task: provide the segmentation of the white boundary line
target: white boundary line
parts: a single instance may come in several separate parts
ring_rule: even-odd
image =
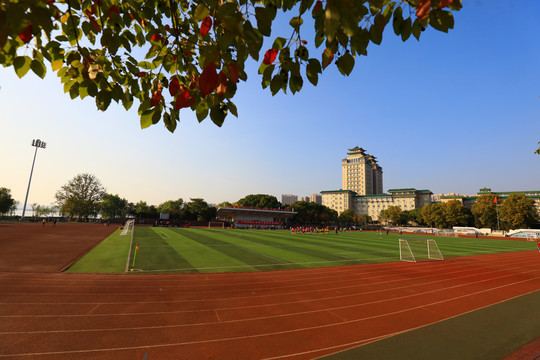
[[[538,279],[540,277],[536,277],[532,279],[527,279],[512,283],[503,285],[488,289],[465,294],[455,297],[437,301],[430,303],[424,303],[414,307],[410,307],[406,309],[387,313],[370,316],[358,319],[350,320],[337,323],[327,324],[295,329],[279,331],[261,334],[236,336],[227,338],[191,341],[174,343],[151,345],[93,349],[35,353],[0,354],[0,358],[4,357],[52,355],[90,353],[128,350],[147,349],[198,344],[203,344],[243,339],[267,337],[284,334],[296,333],[309,330],[333,327],[347,324],[358,323],[367,320],[400,314],[413,310],[421,309],[426,307],[483,293],[510,286]],[[525,294],[518,295],[492,304],[487,305],[436,321],[403,331],[404,332],[434,324],[494,305],[531,293],[532,291]],[[277,358],[284,357],[289,357],[302,354],[302,353],[284,355]],[[344,347],[349,346],[348,344],[342,344],[337,347]],[[359,342],[356,341],[349,344],[354,345]],[[374,342],[378,338],[372,338]],[[275,357],[265,359],[276,359]]]
[[[131,253],[132,245],[134,234],[135,227],[135,223],[134,221],[133,226],[131,237],[129,249],[127,260],[126,262],[125,273],[127,273],[129,269],[129,262]]]

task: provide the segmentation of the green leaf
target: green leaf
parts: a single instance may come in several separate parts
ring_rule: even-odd
[[[222,108],[220,105],[216,105],[210,109],[210,117],[213,122],[219,127],[221,127],[227,114],[227,110]]]
[[[29,70],[31,66],[32,60],[30,57],[26,56],[19,56],[14,59],[13,63],[14,69],[18,77],[21,78],[26,75],[26,74]]]
[[[316,86],[318,82],[318,74],[323,72],[322,71],[322,70],[320,62],[316,59],[312,58],[311,60],[310,58],[306,67],[306,75],[308,79],[312,84]]]
[[[228,108],[231,113],[232,114],[236,117],[238,117],[238,113],[236,105],[232,102],[228,102],[227,105]]]
[[[431,11],[429,15],[429,24],[436,29],[443,32],[447,33],[449,29],[453,29],[454,25],[454,21],[452,13],[449,11],[438,9],[434,9],[436,10]]]
[[[402,21],[403,23],[402,9],[401,7],[397,7],[394,12],[393,17],[393,25],[394,33],[399,36],[400,34],[400,28]]]
[[[272,48],[279,50],[283,49],[287,41],[285,38],[281,37],[277,37],[274,41]]]
[[[298,31],[300,27],[303,23],[303,19],[299,16],[297,17],[293,17],[290,21],[289,23],[291,27],[297,31]]]
[[[42,62],[37,60],[32,60],[31,64],[31,68],[34,73],[38,76],[43,79],[45,77],[46,73],[46,68]]]
[[[293,94],[301,90],[301,89],[303,85],[303,80],[301,76],[297,76],[295,75],[290,77],[289,86]]]
[[[207,101],[200,101],[196,108],[196,115],[199,122],[199,123],[203,121],[208,115],[209,111],[208,104],[205,102]]]
[[[153,124],[152,119],[155,109],[151,109],[149,110],[145,110],[140,117],[140,121],[141,129],[143,129],[147,128]]]
[[[273,96],[282,88],[284,81],[283,76],[280,74],[276,74],[272,79],[270,83],[270,89]]]
[[[417,40],[420,40],[421,33],[424,28],[419,19],[415,19],[411,29],[412,33]]]
[[[111,101],[111,97],[108,91],[102,90],[100,90],[95,99],[97,108],[102,111],[105,111],[108,107],[109,106]]]
[[[324,31],[329,42],[331,42],[334,40],[336,32],[339,27],[340,21],[340,14],[338,8],[335,6],[334,1],[328,1],[325,13],[324,27]]]
[[[176,119],[173,118],[169,113],[165,112],[163,115],[163,121],[166,128],[172,133],[174,133],[175,130],[177,125]]]
[[[75,82],[71,87],[69,91],[71,99],[75,99],[76,98],[79,96],[79,83]]]
[[[210,14],[210,10],[202,3],[199,3],[195,10],[193,17],[198,22],[202,21],[205,18]]]
[[[400,28],[401,38],[404,43],[409,37],[410,37],[412,29],[412,22],[410,17],[401,23]]]
[[[255,16],[257,20],[257,22],[258,28],[262,35],[266,36],[270,36],[271,32],[272,19],[267,9],[263,7],[256,7],[255,10]]]
[[[344,75],[349,76],[349,75],[352,71],[354,67],[355,61],[354,57],[349,53],[346,53],[337,60],[336,63],[337,66],[339,71]]]

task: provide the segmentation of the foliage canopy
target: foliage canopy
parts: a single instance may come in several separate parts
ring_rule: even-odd
[[[99,211],[101,202],[106,191],[99,180],[92,174],[85,173],[77,175],[57,191],[55,195],[57,204],[60,208],[60,213],[69,215],[70,217],[85,218],[92,216],[96,216]]]
[[[169,131],[174,131],[180,118],[180,110],[185,108],[195,112],[200,122],[209,116],[220,127],[229,113],[239,116],[233,100],[239,80],[246,81],[245,65],[249,58],[260,63],[259,74],[262,78],[262,87],[270,90],[273,96],[279,91],[296,93],[302,89],[305,79],[317,86],[319,74],[332,63],[336,65],[341,74],[348,76],[353,69],[358,56],[366,55],[369,43],[381,44],[385,27],[390,23],[395,34],[405,41],[412,36],[419,40],[422,32],[429,26],[445,33],[454,26],[452,11],[461,9],[461,0],[166,0],[8,0],[0,2],[0,65],[13,68],[20,78],[31,70],[42,79],[46,74],[48,65],[56,72],[66,93],[73,99],[91,97],[99,110],[105,111],[112,101],[122,104],[127,111],[137,99],[141,127],[146,128],[162,120]],[[289,16],[290,29],[284,37],[271,35],[277,15]],[[304,31],[304,20],[314,23],[312,32]],[[271,47],[263,49],[265,38],[270,38]]]

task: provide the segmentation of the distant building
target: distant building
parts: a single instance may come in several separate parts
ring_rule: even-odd
[[[293,203],[299,200],[297,195],[287,194],[282,194],[281,198],[282,198],[281,202],[283,206],[291,205]]]
[[[380,212],[391,206],[398,206],[403,210],[412,210],[430,204],[432,192],[428,190],[418,190],[414,188],[390,189],[388,194],[383,193],[383,183],[382,168],[378,165],[375,157],[367,153],[359,146],[349,149],[348,156],[342,162],[342,189],[337,190],[321,191],[322,197],[322,204],[335,210],[340,214],[344,211],[351,209],[356,215],[369,214],[374,221],[378,220]]]
[[[535,200],[535,205],[538,215],[540,216],[540,190],[534,191],[531,190],[527,191],[515,191],[495,192],[490,188],[481,188],[476,195],[445,194],[440,194],[438,202],[448,202],[452,200],[456,200],[461,202],[466,207],[471,208],[476,202],[479,196],[487,194],[496,194],[501,201],[504,201],[511,194],[516,193],[520,193],[524,194],[528,198]]]
[[[342,189],[353,191],[360,195],[383,194],[383,173],[382,168],[378,165],[375,157],[365,152],[363,148],[357,146],[349,150],[348,156],[342,160]]]
[[[301,201],[310,202],[310,200],[309,196],[304,196],[300,198]]]
[[[319,204],[322,204],[322,195],[320,194],[312,194],[311,196],[310,194],[309,201],[311,202]]]
[[[411,210],[422,207],[431,203],[431,198],[432,192],[428,190],[419,190],[412,188],[406,188],[404,189],[390,189],[388,194],[366,195],[361,195],[349,190],[342,190],[322,191],[322,204],[335,210],[340,214],[346,210],[352,209],[356,215],[365,214],[369,215],[376,222],[381,211],[386,209],[391,206],[398,206],[403,210]]]

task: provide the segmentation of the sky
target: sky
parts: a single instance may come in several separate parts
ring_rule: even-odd
[[[359,146],[376,157],[383,170],[383,190],[399,188],[429,189],[434,193],[476,194],[480,188],[489,187],[494,191],[540,190],[540,156],[533,154],[540,140],[540,1],[464,0],[464,9],[454,14],[456,27],[447,34],[430,28],[423,32],[420,42],[413,38],[404,43],[387,26],[381,46],[369,44],[367,57],[357,58],[355,68],[349,77],[341,76],[334,63],[321,75],[316,88],[305,79],[302,92],[272,95],[261,87],[256,62],[247,65],[248,81],[239,83],[235,101],[240,117],[229,115],[220,129],[208,119],[199,124],[194,114],[184,108],[177,130],[172,134],[160,123],[141,131],[135,104],[129,112],[113,102],[106,112],[97,111],[92,98],[71,100],[52,71],[42,80],[30,72],[21,80],[11,68],[0,68],[0,187],[10,188],[14,200],[24,203],[35,148],[31,146],[32,138],[47,142],[47,148],[38,150],[27,204],[49,205],[55,201],[55,193],[78,173],[94,174],[108,191],[132,202],[144,201],[153,206],[172,199],[202,198],[212,205],[225,201],[234,202],[249,194],[271,194],[281,200],[281,193],[302,196],[341,188],[341,160],[347,156],[347,149]],[[272,29],[272,36],[290,36],[287,18]],[[304,36],[312,43],[305,24]],[[319,55],[323,50],[310,48]]]

